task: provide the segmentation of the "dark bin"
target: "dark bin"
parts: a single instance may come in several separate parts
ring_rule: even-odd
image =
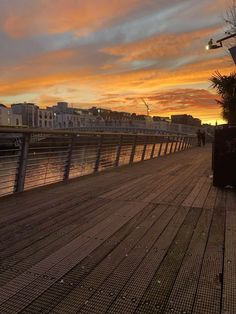
[[[223,187],[228,185],[236,187],[236,125],[222,125],[215,128],[215,138],[213,146],[213,185]]]

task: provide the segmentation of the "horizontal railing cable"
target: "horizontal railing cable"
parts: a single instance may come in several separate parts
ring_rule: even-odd
[[[39,130],[35,129],[0,128],[0,196],[14,193],[86,175],[112,168],[139,162],[178,152],[192,147],[196,145],[196,136],[174,135],[165,135],[120,133],[100,132],[87,132]]]

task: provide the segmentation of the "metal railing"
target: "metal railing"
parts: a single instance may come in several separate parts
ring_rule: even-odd
[[[65,180],[105,170],[111,168],[134,163],[174,153],[191,147],[196,145],[196,138],[192,136],[168,135],[152,135],[119,133],[56,131],[48,131],[25,129],[18,129],[0,128],[0,196],[6,195]]]

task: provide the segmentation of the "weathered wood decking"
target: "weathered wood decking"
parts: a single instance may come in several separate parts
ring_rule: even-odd
[[[61,184],[1,199],[0,204],[1,265],[0,270],[0,313],[126,313],[236,313],[236,195],[234,191],[218,189],[212,186],[210,175],[210,147],[206,148],[196,148],[176,154],[72,181],[68,184]]]

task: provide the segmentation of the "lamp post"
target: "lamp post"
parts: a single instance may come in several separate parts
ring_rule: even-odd
[[[234,34],[229,34],[229,35],[218,40],[214,43],[212,38],[211,38],[206,46],[206,50],[218,49],[219,48],[223,47],[223,42],[229,39],[236,37],[236,33],[232,33]],[[236,46],[233,46],[228,49],[235,64],[236,64]]]
[[[209,50],[221,48],[223,46],[221,41],[220,44],[214,44],[213,42],[213,38],[212,40],[211,38],[206,46],[206,50]]]
[[[215,45],[212,38],[211,40],[210,38],[210,40],[207,45],[206,48],[206,50],[217,49],[223,47],[222,41],[223,43],[226,40],[230,39],[234,37],[236,37],[236,33],[232,33],[234,34],[231,34],[216,41]]]

